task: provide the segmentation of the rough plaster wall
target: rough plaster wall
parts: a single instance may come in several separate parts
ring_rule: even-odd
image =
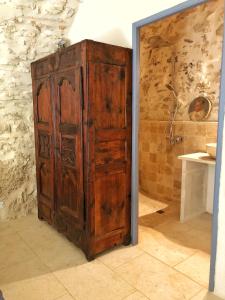
[[[223,31],[224,0],[211,0],[208,3],[175,15],[141,28],[141,56],[143,68],[141,68],[141,107],[142,119],[161,120],[168,120],[168,112],[171,108],[173,100],[172,93],[166,88],[166,84],[172,83],[172,66],[171,59],[176,59],[175,70],[175,86],[178,93],[178,98],[182,105],[178,112],[176,120],[189,120],[188,111],[188,106],[193,99],[200,95],[206,96],[210,98],[213,104],[213,110],[208,120],[213,121],[218,121],[218,110],[221,62]]]
[[[78,1],[74,0],[0,0],[0,41],[1,45],[0,50],[0,219],[15,218],[35,210],[36,206],[36,186],[34,156],[33,113],[30,67],[31,62],[56,50],[58,41],[66,34],[78,6]]]

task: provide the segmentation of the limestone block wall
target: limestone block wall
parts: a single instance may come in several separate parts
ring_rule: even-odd
[[[35,167],[34,144],[33,121],[32,89],[31,85],[30,64],[33,61],[50,53],[54,52],[57,48],[57,42],[65,36],[79,5],[78,0],[50,0],[46,1],[38,0],[0,0],[0,113],[0,219],[7,219],[19,217],[35,210],[36,206],[36,188]]]
[[[139,146],[140,162],[140,188],[146,192],[150,197],[160,200],[180,200],[181,190],[181,161],[177,160],[178,155],[201,151],[206,152],[206,143],[215,142],[217,137],[219,94],[221,65],[224,5],[224,0],[212,0],[204,4],[146,26],[141,29],[140,70],[141,75],[140,86],[140,142]],[[200,95],[209,97],[212,103],[212,111],[209,119],[203,122],[191,122],[188,115],[188,107],[191,101]],[[166,86],[171,83],[175,86],[181,106],[178,111],[174,126],[175,134],[183,136],[183,143],[171,146],[166,138],[166,133],[169,117],[169,112],[173,108],[174,96]],[[175,65],[171,62],[175,60]]]

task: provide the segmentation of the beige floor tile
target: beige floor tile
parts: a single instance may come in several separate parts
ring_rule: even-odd
[[[23,217],[20,218],[15,220],[10,221],[10,224],[13,229],[18,232],[20,232],[29,229],[33,229],[44,226],[46,224],[44,221],[40,221],[38,218],[37,214],[30,214],[30,215]]]
[[[146,300],[150,299],[146,297],[142,294],[137,291],[137,292],[134,293],[124,299],[125,300]]]
[[[67,292],[64,287],[60,284],[54,276],[50,274],[45,275],[31,279],[19,281],[14,283],[1,286],[2,291],[5,298],[5,300],[53,300],[65,295]]]
[[[178,242],[178,232],[175,239],[167,236],[160,232],[155,229],[149,228],[145,228],[141,227],[139,237],[139,242],[138,246],[149,254],[171,266],[173,266],[183,261],[197,251],[191,248],[186,247]]]
[[[190,245],[201,251],[211,254],[211,233],[207,232],[208,231],[204,232],[193,229],[193,230],[189,232],[187,236],[187,240],[189,241]]]
[[[76,300],[76,299],[68,294],[65,295],[54,300]]]
[[[159,232],[163,233],[166,236],[173,238],[177,236],[177,235],[181,235],[183,236],[192,229],[192,227],[186,223],[181,223],[180,221],[172,220],[168,222],[169,223],[159,225],[153,228]]]
[[[101,300],[118,300],[123,299],[132,293],[134,289],[121,279],[119,276],[97,260],[77,267],[75,267],[59,271],[54,273],[55,275],[66,288],[70,293],[70,294],[78,300],[92,300],[96,299]]]
[[[186,260],[175,267],[176,269],[189,277],[203,286],[207,288],[208,286],[209,280],[210,260],[210,255],[204,252],[198,251],[198,252]]]
[[[1,269],[0,274],[0,286],[2,285],[11,283],[24,280],[27,279],[35,279],[33,278],[38,277],[41,275],[47,274],[51,271],[37,258],[33,258],[35,259],[28,260],[21,263],[14,264],[3,269]]]
[[[34,254],[30,249],[18,235],[19,234],[10,234],[12,235],[3,236],[1,237],[0,250],[0,269],[8,267],[12,265],[26,261],[30,259],[35,258]]]
[[[211,233],[212,219],[212,215],[208,214],[209,213],[205,213],[193,219],[186,222],[189,225],[193,228],[198,230],[202,230],[203,232],[207,231],[207,232]]]
[[[173,219],[174,218],[170,215],[165,214],[153,213],[155,214],[150,214],[139,217],[139,225],[142,226],[150,228],[154,228],[159,225],[167,223]]]
[[[116,271],[123,278],[138,290],[148,297],[152,300],[157,300],[161,299],[166,300],[179,300],[188,299],[195,295],[201,288],[198,284],[189,279],[180,273],[160,262],[147,254],[144,254],[117,268]]]
[[[158,208],[156,211],[155,206],[155,204],[156,200],[153,200],[149,198],[147,198],[148,200],[149,201],[145,200],[144,201],[145,206],[149,206],[148,207],[149,212],[152,211],[152,213],[146,214],[141,214],[139,218],[139,224],[142,226],[150,227],[154,228],[162,224],[166,224],[171,221],[176,221],[178,222],[180,218],[180,202],[175,201],[171,202],[165,201],[166,202],[157,201],[158,205],[157,203]],[[141,200],[139,202],[139,206],[142,208],[143,204],[143,201],[141,196]],[[159,213],[159,210],[162,210],[162,213]],[[143,210],[145,211],[145,209],[142,209]]]
[[[201,230],[194,228],[188,223],[181,223],[178,221],[174,221],[174,220],[164,224],[155,227],[154,229],[159,232],[161,232],[164,236],[178,244],[182,245],[185,247],[195,249],[196,251],[199,250],[209,253],[210,253],[211,243],[211,231],[206,229],[205,230]]]
[[[15,234],[17,232],[12,228],[11,224],[12,223],[8,221],[6,222],[0,222],[0,238],[4,236]]]
[[[140,248],[136,246],[132,246],[126,247],[123,246],[116,249],[111,250],[99,256],[98,259],[99,260],[110,268],[113,269],[127,262],[131,259],[136,257],[144,253]]]
[[[209,254],[211,253],[211,233],[206,231],[203,231],[205,232],[192,228],[194,229],[192,229],[182,236],[181,234],[179,237],[179,242],[185,246],[194,249],[199,250],[205,252]]]
[[[39,226],[35,228],[31,226],[29,229],[29,227],[25,230],[19,231],[18,233],[21,238],[33,249],[39,248],[41,247],[45,247],[45,245],[49,245],[51,243],[55,242],[60,241],[65,238],[59,233],[58,233],[56,229],[44,222],[42,226],[39,227]]]
[[[53,243],[48,247],[46,246],[42,248],[36,249],[36,253],[45,264],[53,271],[63,269],[74,266],[81,265],[87,263],[86,257],[85,256],[83,252],[73,244],[68,241],[60,241],[62,242]]]
[[[23,240],[31,247],[34,252],[41,260],[44,263],[53,271],[70,267],[81,264],[86,263],[86,259],[82,251],[78,248],[65,237],[56,230],[50,226],[46,224],[40,228],[32,229],[25,230],[19,233]]]
[[[190,299],[193,300],[222,300],[222,299],[216,296],[211,293],[209,293],[207,289],[204,289],[202,290],[196,295],[192,298]]]
[[[139,216],[142,216],[154,213],[160,210],[166,209],[165,208],[169,206],[167,204],[160,201],[155,200],[151,199],[143,193],[139,193]]]

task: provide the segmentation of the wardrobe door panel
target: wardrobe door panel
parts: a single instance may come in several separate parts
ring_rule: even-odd
[[[126,224],[126,213],[125,209],[126,195],[126,179],[125,174],[121,173],[114,173],[104,177],[100,176],[96,177],[95,186],[95,217],[96,215],[95,224],[95,234],[98,239],[105,235],[116,230],[121,229],[123,230]]]
[[[90,66],[90,72],[92,72],[94,68],[93,80],[92,84],[95,84],[95,89],[96,95],[95,99],[95,104],[93,108],[95,116],[95,127],[100,129],[119,128],[126,128],[126,113],[125,115],[126,107],[125,72],[125,67],[123,66],[112,65],[101,63],[97,63]]]
[[[129,73],[126,65],[113,65],[96,62],[97,63],[90,62],[88,66],[89,76],[89,100],[91,108],[91,119],[93,119],[93,126],[92,130],[93,136],[92,155],[94,163],[92,166],[94,198],[95,205],[93,215],[96,240],[102,244],[102,247],[96,244],[96,251],[102,251],[104,247],[109,247],[120,242],[128,237],[130,225],[130,144],[131,139],[130,122],[130,113],[131,99],[128,95]]]
[[[38,197],[38,203],[39,217],[45,219],[49,222],[53,221],[52,220],[52,216],[54,208],[54,148],[53,125],[52,103],[51,90],[51,81],[50,77],[47,77],[42,79],[34,81],[34,114],[35,130],[36,152],[37,185]]]
[[[56,150],[57,158],[56,162],[57,178],[57,191],[56,210],[59,218],[64,216],[68,220],[76,223],[78,227],[82,227],[83,223],[83,168],[82,121],[82,95],[81,68],[74,68],[55,75],[54,86],[55,84],[56,126]]]

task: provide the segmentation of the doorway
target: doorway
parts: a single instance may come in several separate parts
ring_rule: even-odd
[[[195,61],[198,56],[197,52],[202,53],[201,62],[204,55],[205,47],[197,46],[193,37],[188,28],[186,21],[194,13],[198,13],[191,21],[191,25],[196,26],[196,34],[202,37],[202,43],[206,43],[207,37],[207,30],[203,28],[197,28],[202,22],[192,23],[199,18],[199,12],[202,9],[205,20],[210,20],[207,5],[219,5],[213,1],[189,1],[146,19],[139,21],[133,25],[133,42],[134,54],[133,77],[134,82],[133,91],[133,144],[132,207],[132,235],[134,245],[138,239],[138,222],[152,230],[163,223],[164,230],[168,230],[167,226],[171,220],[171,214],[176,222],[180,220],[182,207],[181,203],[182,193],[185,183],[182,173],[182,155],[206,152],[206,143],[218,140],[217,147],[216,174],[213,218],[209,214],[200,214],[196,210],[196,216],[203,218],[209,234],[211,234],[210,224],[212,219],[213,227],[210,281],[209,289],[213,292],[216,254],[218,199],[221,152],[221,129],[223,125],[223,118],[219,117],[219,129],[217,138],[218,115],[215,108],[219,101],[220,72],[218,72],[218,85],[214,84],[215,91],[213,93],[204,84],[204,80],[197,77],[194,68],[198,68],[200,74],[207,76],[204,63]],[[193,122],[188,114],[190,103],[198,96],[205,96],[214,105],[209,118],[199,122]],[[192,175],[199,179],[204,177],[206,165],[197,170]],[[177,32],[177,37],[173,26],[180,23],[181,32]],[[222,32],[220,32],[221,40],[217,55],[222,53]],[[195,54],[191,59],[189,54],[191,48]],[[138,199],[140,199],[139,208],[140,218],[138,218]],[[185,90],[182,85],[185,81],[187,85]],[[199,220],[195,218],[195,223],[202,224]],[[142,193],[138,198],[139,187]],[[171,235],[172,229],[168,236],[172,239]],[[190,220],[194,217],[189,214]],[[177,110],[175,118],[173,113]],[[185,222],[183,228],[188,226]],[[136,174],[139,169],[141,174]],[[219,29],[223,31],[223,25]],[[220,70],[221,68],[221,56],[220,58]],[[203,186],[203,178],[200,182]],[[150,61],[151,69],[148,68]],[[173,132],[171,137],[171,127]],[[207,132],[211,132],[209,137]],[[194,229],[188,233],[193,233]]]

